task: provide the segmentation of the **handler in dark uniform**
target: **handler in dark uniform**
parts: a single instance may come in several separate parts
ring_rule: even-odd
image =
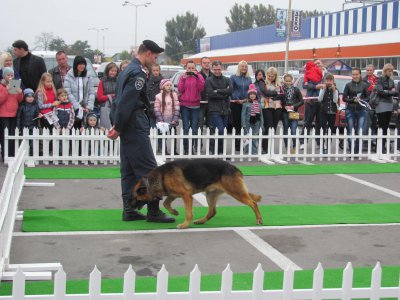
[[[175,222],[175,219],[167,216],[159,209],[159,201],[162,199],[156,199],[148,203],[148,212],[146,216],[137,211],[137,203],[132,203],[132,189],[137,182],[150,171],[157,167],[151,144],[149,137],[150,129],[150,124],[148,116],[148,110],[150,106],[149,100],[147,96],[146,77],[147,75],[143,67],[150,69],[152,65],[156,63],[158,54],[165,51],[154,42],[146,39],[139,47],[136,56],[123,72],[118,76],[116,90],[116,98],[113,104],[112,112],[113,126],[108,135],[109,139],[116,139],[119,135],[121,139],[120,163],[122,196],[123,202],[123,221],[131,221],[147,219],[148,222],[160,222],[164,223]]]

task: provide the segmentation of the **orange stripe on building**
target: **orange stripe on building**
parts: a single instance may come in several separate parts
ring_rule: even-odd
[[[388,44],[357,46],[345,47],[341,46],[341,53],[340,58],[358,58],[381,57],[387,57],[400,56],[400,43],[388,43]],[[260,62],[283,61],[285,56],[284,50],[279,52],[260,53],[252,54],[246,54],[222,56],[211,56],[210,59],[215,60],[219,60],[223,63],[237,63],[242,60],[249,62]],[[289,51],[289,61],[298,60],[306,60],[313,59],[313,50],[312,48],[305,50],[295,50]],[[316,58],[325,59],[337,59],[336,52],[338,48],[332,48],[316,49]],[[200,58],[196,58],[194,59],[190,59],[200,64]],[[182,59],[181,61],[183,65],[189,60],[187,59]],[[269,44],[265,46],[268,48]]]

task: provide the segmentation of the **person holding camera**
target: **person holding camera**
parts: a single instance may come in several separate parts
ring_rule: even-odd
[[[334,81],[334,77],[332,74],[328,74],[325,78],[325,84],[323,88],[319,92],[318,100],[321,104],[320,107],[319,122],[321,127],[323,131],[324,137],[327,133],[329,127],[333,135],[335,131],[335,123],[339,94]],[[323,141],[323,153],[326,154],[328,153],[326,138]]]
[[[189,132],[190,127],[193,135],[197,135],[198,131],[198,124],[199,120],[200,108],[201,93],[203,90],[205,85],[205,81],[202,75],[197,72],[195,62],[190,60],[186,65],[186,72],[180,77],[178,85],[178,91],[180,94],[179,101],[180,99],[180,108],[183,126],[183,131],[186,136]],[[189,147],[189,143],[188,139],[184,139],[184,155],[188,154]],[[197,141],[193,139],[193,153],[195,153],[197,149]]]

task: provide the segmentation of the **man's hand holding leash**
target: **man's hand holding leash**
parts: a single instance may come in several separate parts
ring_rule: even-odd
[[[118,131],[114,129],[114,125],[110,130],[108,134],[107,135],[108,138],[112,140],[116,140],[119,137],[120,133],[119,131],[118,133]]]

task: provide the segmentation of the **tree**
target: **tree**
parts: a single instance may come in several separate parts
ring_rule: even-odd
[[[252,9],[253,9],[254,22],[256,27],[264,26],[274,24],[276,18],[276,14],[274,6],[269,4],[268,7],[267,7],[262,4],[258,4],[260,5],[254,5]]]
[[[324,14],[324,12],[322,11],[312,10],[314,11],[309,10],[311,11],[302,11],[302,18],[306,18],[310,17],[317,16]]]
[[[66,43],[61,37],[56,37],[58,38],[53,38],[50,42],[48,46],[50,51],[62,51],[60,50],[67,52],[69,47]]]
[[[225,19],[228,25],[228,32],[233,32],[253,28],[254,20],[254,15],[253,10],[249,4],[247,3],[243,6],[236,3],[235,4],[230,10],[230,19],[229,17],[225,17]]]
[[[7,52],[11,54],[14,60],[15,57],[14,52],[13,48],[14,49],[12,46],[7,47],[5,50],[4,48],[4,52]]]
[[[90,54],[93,54],[93,51],[88,43],[88,41],[85,41],[77,40],[75,43],[70,46],[70,53],[68,53],[68,54],[84,56],[89,58],[88,53],[91,52]]]
[[[178,15],[174,18],[166,22],[166,31],[165,44],[166,42],[165,51],[166,55],[175,61],[179,61],[183,56],[185,54],[196,53],[196,40],[204,37],[206,34],[204,27],[198,27],[198,17],[193,14],[187,11],[186,14]]]
[[[49,50],[49,45],[52,39],[53,41],[54,37],[53,33],[49,32],[42,32],[40,35],[36,36],[35,41],[35,49],[37,49],[47,51]]]
[[[131,60],[132,58],[131,54],[127,51],[125,50],[121,52],[120,55],[120,60]]]

